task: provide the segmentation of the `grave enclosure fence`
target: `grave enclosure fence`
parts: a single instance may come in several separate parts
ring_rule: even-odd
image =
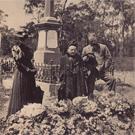
[[[34,65],[37,70],[37,72],[35,76],[36,80],[41,82],[50,83],[58,83],[59,81],[59,70],[60,66],[55,64],[49,64],[51,65],[35,63]],[[2,79],[6,79],[7,78],[12,77],[13,74],[16,68],[16,66],[14,62],[12,61],[8,61],[0,63],[0,75]]]
[[[52,64],[54,63],[48,64],[38,63],[34,63],[34,65],[37,70],[37,74],[35,76],[36,80],[42,82],[48,83],[52,83],[57,84],[59,82],[59,78],[60,66],[59,64]],[[2,79],[9,78],[7,77],[12,77],[13,74],[16,68],[16,66],[13,60],[2,60],[5,62],[0,62],[0,75]],[[114,69],[115,71],[114,63],[113,61],[112,65],[109,70],[110,74],[114,75]]]

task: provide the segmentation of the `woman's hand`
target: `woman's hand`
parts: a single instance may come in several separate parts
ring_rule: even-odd
[[[37,70],[35,69],[31,69],[31,72],[35,74],[37,73]]]
[[[88,60],[88,56],[85,56],[82,58],[84,62],[87,62]]]

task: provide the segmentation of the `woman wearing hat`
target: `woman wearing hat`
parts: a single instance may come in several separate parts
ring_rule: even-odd
[[[11,96],[9,105],[8,112],[7,116],[11,116],[10,115],[15,113],[20,110],[23,106],[23,105],[27,105],[29,103],[33,103],[34,100],[33,95],[33,91],[34,91],[36,87],[35,84],[35,80],[34,75],[36,74],[36,70],[33,65],[31,61],[31,60],[33,56],[33,52],[31,48],[25,44],[22,43],[25,41],[26,35],[25,35],[21,33],[20,35],[16,35],[19,37],[20,45],[15,45],[12,49],[12,54],[16,64],[16,68],[17,67],[14,75],[14,79],[13,83]]]
[[[73,44],[71,43],[69,47],[67,49],[67,53],[63,56],[61,57],[60,62],[60,80],[61,84],[60,88],[58,92],[58,96],[59,100],[64,99],[68,99],[72,100],[74,98],[78,96],[82,96],[84,93],[84,89],[83,76],[81,70],[82,72],[82,61],[81,57],[77,52],[77,47]]]

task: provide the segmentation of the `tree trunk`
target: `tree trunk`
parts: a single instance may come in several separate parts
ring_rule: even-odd
[[[124,49],[125,35],[124,36],[125,28],[125,20],[123,20],[122,29],[122,34],[121,32],[122,36],[122,41],[120,47],[120,51],[119,53],[121,58],[122,57],[124,56]],[[121,6],[122,13],[124,13],[124,3],[122,1]],[[124,16],[124,15],[123,14],[123,16]]]
[[[123,23],[122,30],[122,41],[120,47],[120,53],[119,51],[120,57],[122,57],[124,56],[124,45],[125,39],[124,32],[125,30],[124,25]]]

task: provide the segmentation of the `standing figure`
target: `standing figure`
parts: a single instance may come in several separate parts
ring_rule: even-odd
[[[60,62],[60,78],[61,86],[58,92],[58,96],[59,100],[64,99],[68,99],[72,100],[74,98],[78,96],[82,96],[84,93],[84,86],[82,70],[82,61],[81,56],[77,53],[77,49],[76,46],[75,46],[71,44],[68,48],[67,51],[67,53],[63,56],[61,57]]]
[[[93,99],[93,92],[95,84],[96,77],[98,76],[98,72],[96,68],[97,64],[96,58],[92,52],[90,54],[90,52],[88,53],[84,56],[83,56],[82,60],[83,58],[83,63],[84,67],[83,69],[85,82],[86,90],[86,97],[87,95],[89,99]]]
[[[114,77],[110,75],[109,70],[110,67],[112,63],[112,58],[109,50],[106,45],[105,45],[98,43],[95,33],[88,33],[88,38],[89,44],[85,47],[83,49],[82,53],[83,59],[89,54],[93,54],[96,59],[97,63],[96,69],[98,70],[98,74],[93,75],[93,77],[87,80],[89,89],[89,91],[93,91],[94,89],[95,84],[95,80],[96,78],[101,79],[106,82],[106,86],[108,90],[115,90],[116,81]]]
[[[33,103],[34,101],[33,93],[36,88],[35,82],[35,78],[34,75],[36,74],[36,70],[33,65],[31,61],[32,57],[33,57],[33,53],[30,48],[25,45],[23,43],[19,46],[14,46],[12,49],[13,58],[14,58],[16,65],[16,70],[14,75],[14,79],[12,89],[12,91],[9,104],[8,112],[7,117],[15,113],[20,110],[23,106],[23,105],[27,105],[29,103]]]

